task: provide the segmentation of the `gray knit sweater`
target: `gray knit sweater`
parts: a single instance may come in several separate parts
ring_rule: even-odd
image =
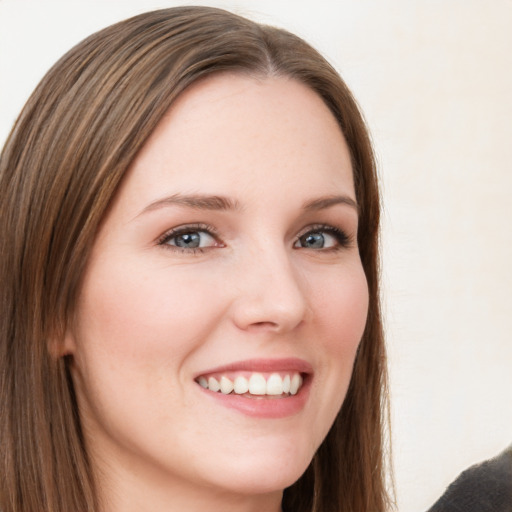
[[[465,471],[452,483],[441,497],[428,512],[512,512],[512,446],[496,457],[471,467]]]

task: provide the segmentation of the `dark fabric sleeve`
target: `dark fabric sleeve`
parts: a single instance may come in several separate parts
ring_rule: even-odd
[[[512,446],[497,457],[471,467],[465,471],[452,483],[441,497],[428,512],[512,512]]]

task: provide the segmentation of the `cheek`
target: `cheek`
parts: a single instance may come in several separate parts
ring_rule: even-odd
[[[84,341],[83,345],[101,346],[104,354],[108,353],[117,360],[124,359],[155,359],[161,365],[163,361],[178,357],[184,351],[192,351],[199,342],[201,331],[207,332],[209,325],[216,317],[215,303],[205,300],[209,290],[208,281],[201,280],[200,276],[190,280],[186,272],[171,272],[165,269],[160,272],[144,272],[140,265],[136,269],[123,267],[112,268],[108,266],[96,270],[93,281],[85,281],[79,311],[79,318],[84,319],[80,322],[79,330]],[[205,322],[197,322],[199,304],[200,313]]]
[[[77,321],[74,329],[73,374],[84,422],[101,423],[105,430],[115,432],[119,422],[131,425],[130,429],[144,428],[136,419],[143,412],[149,418],[162,418],[172,403],[174,408],[183,407],[186,395],[182,392],[187,381],[187,362],[190,355],[199,349],[222,313],[221,301],[206,301],[204,295],[213,292],[214,283],[197,276],[194,280],[184,271],[170,271],[169,267],[155,271],[155,267],[144,269],[141,264],[110,265],[105,261],[91,267],[91,273],[85,277],[78,307]]]
[[[316,326],[321,336],[318,342],[318,352],[322,351],[324,358],[319,362],[323,371],[319,372],[322,378],[317,381],[319,392],[324,398],[322,404],[326,420],[325,424],[330,425],[341,407],[351,378],[356,353],[366,325],[369,299],[367,283],[362,266],[356,264],[344,268],[335,278],[326,281],[322,289],[316,288],[317,292],[313,294],[317,322]]]
[[[368,311],[369,297],[366,278],[362,266],[356,262],[354,264],[343,268],[336,276],[324,280],[323,286],[315,286],[315,291],[312,292],[312,301],[323,332],[327,335],[325,340],[332,352],[355,352],[359,343],[365,328]]]

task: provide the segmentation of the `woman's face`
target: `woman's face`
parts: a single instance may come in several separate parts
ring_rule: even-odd
[[[277,493],[300,477],[323,440],[343,402],[367,316],[368,293],[357,245],[358,217],[349,151],[336,121],[321,99],[303,84],[284,78],[257,79],[236,75],[219,75],[194,84],[176,101],[133,164],[100,229],[84,277],[75,321],[66,337],[66,350],[73,355],[72,370],[86,441],[94,462],[103,471],[114,495],[159,485],[178,493],[202,489],[236,495]]]

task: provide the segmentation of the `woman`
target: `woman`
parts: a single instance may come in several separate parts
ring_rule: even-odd
[[[98,32],[70,51],[50,70],[26,105],[2,152],[0,173],[2,246],[1,259],[1,389],[2,511],[58,511],[197,510],[380,511],[385,509],[383,429],[386,375],[378,296],[378,188],[370,142],[355,100],[334,70],[306,43],[285,31],[261,26],[221,10],[202,7],[182,7],[143,14]]]

